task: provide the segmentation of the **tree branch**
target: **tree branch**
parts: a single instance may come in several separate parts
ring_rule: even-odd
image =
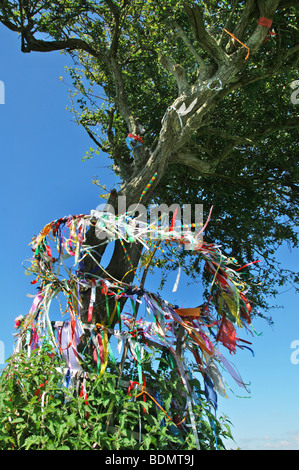
[[[297,44],[288,50],[285,55],[285,58],[287,58],[294,54],[297,54],[295,53],[299,52],[299,43]]]
[[[265,126],[256,132],[253,137],[254,140],[260,140],[263,138],[280,130],[289,130],[299,128],[299,118],[294,117],[294,118],[287,120],[283,121],[283,123],[270,123],[266,126]]]
[[[200,158],[199,154],[194,153],[186,151],[187,152],[179,152],[175,154],[172,158],[172,163],[183,165],[191,168],[197,171],[202,174],[210,174],[214,172],[216,166],[213,162],[213,160],[209,160],[205,157],[206,158]],[[201,150],[204,152],[206,151],[203,149]]]
[[[114,77],[115,81],[116,93],[116,103],[119,109],[120,113],[124,119],[130,132],[136,134],[137,130],[137,125],[133,115],[130,110],[128,106],[126,97],[126,93],[122,77],[122,70],[116,59],[112,56],[110,59],[110,64]]]
[[[285,9],[293,7],[298,7],[299,5],[299,0],[281,0],[278,7],[279,10]]]
[[[63,50],[71,51],[78,50],[83,50],[91,55],[107,62],[106,57],[102,54],[100,55],[94,48],[84,41],[78,38],[70,38],[63,40],[45,41],[40,39],[36,39],[33,35],[29,35],[27,31],[24,34],[27,43],[26,48],[26,52],[36,51],[39,52],[47,52]]]
[[[206,65],[204,61],[191,42],[180,25],[176,22],[174,24],[177,32],[179,36],[187,47],[195,59],[199,66],[199,67],[201,74],[201,79],[204,80],[206,75],[208,74],[210,68]]]
[[[5,25],[16,31],[21,33],[26,42],[23,48],[23,52],[29,52],[33,51],[42,52],[47,52],[65,50],[69,52],[74,51],[84,51],[103,62],[111,71],[114,77],[116,92],[116,99],[117,105],[122,116],[125,120],[130,133],[131,132],[136,133],[136,124],[132,114],[127,104],[126,95],[122,78],[122,70],[116,59],[117,48],[120,34],[119,13],[117,5],[111,0],[106,0],[106,3],[115,17],[115,26],[110,49],[106,51],[99,51],[90,44],[79,38],[72,37],[64,39],[48,41],[40,39],[36,39],[28,25],[20,25],[20,28],[15,27],[9,22]],[[3,0],[0,0],[0,6],[3,6]]]
[[[183,5],[189,21],[193,34],[195,38],[203,49],[213,58],[216,63],[220,66],[228,62],[228,57],[225,52],[218,44],[214,38],[206,31],[204,24],[203,11],[200,6],[195,4],[192,8],[186,2]]]
[[[199,135],[202,134],[206,136],[218,137],[225,140],[231,140],[235,142],[236,143],[245,144],[243,143],[250,145],[252,144],[252,139],[242,136],[236,136],[216,128],[207,127],[203,127],[203,128],[199,130]]]
[[[245,6],[241,17],[239,21],[233,31],[233,34],[237,37],[242,40],[245,32],[251,19],[256,11],[256,0],[247,0],[249,1],[245,2]]]
[[[115,24],[114,29],[112,35],[112,39],[109,53],[110,52],[111,56],[116,57],[116,55],[118,47],[120,34],[120,15],[118,6],[111,0],[105,0],[105,2],[111,11],[113,15],[115,20]]]
[[[179,64],[175,64],[175,62],[168,58],[164,55],[160,53],[159,56],[159,61],[162,66],[170,73],[174,76],[177,84],[178,90],[178,94],[179,96],[185,94],[187,94],[190,88],[190,87],[187,80],[186,75],[185,69]]]
[[[281,130],[285,131],[299,128],[299,118],[295,117],[281,123],[275,122],[270,123],[262,128],[258,128],[254,134],[249,136],[236,136],[215,128],[204,128],[199,131],[199,135],[202,134],[208,136],[217,137],[226,140],[231,140],[234,145],[238,145],[238,144],[243,146],[250,145],[250,146],[254,145],[259,141],[265,138],[271,134],[275,133]]]
[[[108,149],[107,149],[103,146],[101,144],[95,137],[94,135],[86,125],[82,124],[82,121],[81,123],[85,129],[88,135],[92,140],[103,152],[107,152]]]
[[[21,24],[18,25],[13,23],[8,19],[9,15],[9,14],[7,11],[7,5],[4,3],[7,3],[3,0],[0,0],[0,12],[2,12],[2,14],[0,16],[0,20],[2,24],[12,31],[16,32],[20,32],[20,28]],[[19,21],[17,17],[16,19],[13,19],[17,22],[15,23],[19,23]]]
[[[250,51],[250,54],[255,54],[263,43],[267,36],[268,32],[268,28],[258,24],[255,30],[247,42],[247,45]],[[265,17],[272,20],[279,4],[279,0],[257,0],[259,11],[260,17]]]
[[[281,130],[289,130],[299,128],[299,118],[292,118],[280,124],[276,122],[268,125],[258,130],[251,136],[234,136],[218,129],[208,128],[204,128],[200,130],[200,134],[208,135],[226,140],[231,140],[223,150],[221,153],[217,152],[217,156],[213,157],[212,151],[199,146],[197,151],[181,151],[173,155],[172,162],[182,164],[191,168],[203,174],[214,174],[216,169],[219,164],[229,158],[233,150],[239,145],[243,147],[247,145],[258,145],[258,142],[270,135]],[[212,157],[208,160],[199,157],[201,151]]]
[[[229,16],[225,24],[224,28],[229,31],[232,30],[233,21],[235,13],[235,11],[239,3],[239,0],[234,0],[234,1],[231,6],[231,11]],[[227,36],[223,30],[219,41],[219,43],[220,47],[224,47],[227,42],[229,41],[229,37],[228,39]]]

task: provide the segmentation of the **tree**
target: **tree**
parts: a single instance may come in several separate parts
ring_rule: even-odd
[[[275,251],[285,241],[294,247],[298,246],[297,226],[298,172],[295,150],[299,121],[290,97],[298,61],[299,51],[295,9],[299,2],[283,0],[250,0],[246,2],[121,0],[85,1],[0,1],[0,22],[21,35],[21,48],[24,53],[58,51],[64,51],[74,58],[74,66],[69,71],[74,83],[73,110],[77,122],[84,127],[95,145],[95,150],[107,153],[121,182],[120,191],[112,190],[108,202],[117,214],[119,196],[125,197],[127,206],[138,203],[141,197],[144,204],[186,204],[203,203],[206,217],[213,205],[213,217],[205,232],[205,242],[221,243],[226,255],[236,257],[241,264],[253,263],[258,257],[265,262],[248,267],[248,277],[255,273],[268,287],[251,286],[251,300],[255,312],[267,308],[267,297],[288,279],[297,284],[298,276],[276,266]],[[129,244],[124,251],[121,241],[117,240],[105,271],[113,278],[133,282],[142,254],[140,243]],[[98,269],[107,245],[99,245],[95,227],[90,227],[86,235],[88,245],[93,246],[93,255],[84,259],[84,271],[86,276]],[[195,275],[202,271],[202,265],[188,251],[180,252],[175,262],[164,259],[155,261],[166,270],[181,264]],[[108,326],[105,302],[99,302],[94,306],[92,321]],[[126,135],[137,136],[143,127],[143,144],[130,151],[126,144]],[[84,295],[82,317],[87,320],[90,295]],[[96,295],[104,300],[105,295],[99,285]],[[154,180],[145,195],[144,189],[155,174]],[[112,298],[108,308],[114,308]],[[96,129],[99,122],[100,134]]]
[[[139,1],[13,2],[1,1],[1,23],[21,35],[22,52],[63,50],[72,55],[79,66],[70,70],[76,90],[74,109],[77,122],[85,128],[98,149],[108,154],[122,183],[118,195],[126,196],[127,206],[137,202],[150,177],[157,172],[157,176],[142,203],[153,201],[170,205],[175,201],[194,204],[195,200],[203,203],[206,211],[213,204],[213,220],[205,234],[207,240],[218,241],[241,261],[251,262],[258,256],[265,260],[264,269],[259,266],[260,276],[268,287],[262,292],[275,293],[275,283],[284,283],[287,277],[297,283],[297,275],[277,268],[272,256],[283,240],[296,247],[298,242],[295,229],[297,222],[298,171],[295,151],[298,121],[290,96],[298,59],[298,34],[295,11],[297,3],[284,1],[216,2],[171,2]],[[119,279],[129,270],[126,257],[120,267],[119,259],[124,256],[121,245],[117,244],[107,271]],[[125,144],[125,135],[138,133],[138,123],[145,127],[144,145],[135,150],[133,159]],[[135,267],[140,257],[133,245],[128,253]],[[256,293],[256,304],[266,308],[265,298]],[[183,104],[187,109],[194,102],[187,115],[180,116],[178,111]],[[103,320],[101,312],[95,312],[95,320]],[[96,268],[91,259],[86,271]],[[98,122],[101,126],[100,136],[95,129]],[[135,275],[132,271],[127,278],[130,283]],[[98,93],[104,93],[104,100],[98,98]],[[264,23],[258,18],[269,18]],[[113,205],[116,198],[108,200]]]

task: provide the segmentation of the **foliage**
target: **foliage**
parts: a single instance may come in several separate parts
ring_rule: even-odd
[[[152,362],[149,357],[143,361],[143,369],[148,380],[151,375],[155,389],[160,391],[160,395],[164,408],[164,412],[148,397],[145,402],[141,397],[136,397],[138,390],[132,390],[129,397],[127,386],[116,388],[118,376],[112,361],[101,379],[97,380],[95,372],[90,366],[86,386],[87,398],[63,385],[63,375],[59,371],[62,364],[44,350],[35,350],[29,358],[24,351],[11,358],[1,377],[0,384],[0,450],[121,450],[125,449],[138,450],[169,450],[188,450],[196,448],[192,431],[180,431],[164,414],[174,412],[171,404],[173,399],[183,402],[182,387],[178,380],[166,381],[164,376],[152,369]],[[231,436],[228,419],[222,417],[217,420],[202,397],[201,402],[194,407],[201,449],[216,449],[215,435],[217,439],[218,449],[224,449],[223,438]],[[127,364],[123,376],[124,384],[131,383],[126,381],[132,373],[131,365]]]

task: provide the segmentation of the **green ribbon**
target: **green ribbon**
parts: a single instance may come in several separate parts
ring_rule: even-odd
[[[110,317],[109,308],[108,296],[106,294],[105,298],[106,302],[106,310],[107,314],[108,326],[111,327]]]
[[[120,304],[121,303],[117,302],[117,312],[119,324],[119,328],[121,332],[121,315],[120,308]]]

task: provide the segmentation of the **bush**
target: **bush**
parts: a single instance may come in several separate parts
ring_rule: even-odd
[[[147,356],[142,365],[146,388],[143,393],[135,387],[128,391],[129,378],[132,374],[133,366],[128,360],[122,378],[121,387],[117,387],[118,375],[114,363],[110,364],[103,376],[99,380],[91,365],[89,368],[84,390],[82,378],[77,381],[77,387],[66,387],[65,377],[61,372],[62,365],[58,358],[47,353],[42,348],[33,352],[29,358],[25,351],[11,357],[1,376],[0,383],[0,450],[27,450],[123,450],[186,450],[197,449],[192,427],[187,426],[189,419],[185,391],[171,370],[155,372],[152,367],[152,358]],[[205,401],[201,398],[193,408],[201,449],[224,449],[222,437],[231,437],[229,423],[223,418],[217,420],[210,411]],[[194,384],[200,394],[200,383]]]

